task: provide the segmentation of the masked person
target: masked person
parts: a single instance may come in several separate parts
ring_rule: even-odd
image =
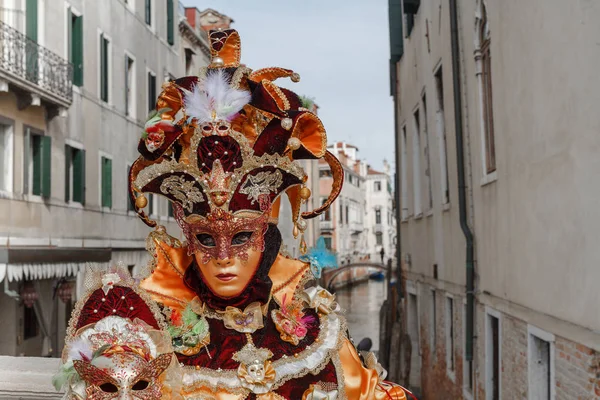
[[[301,99],[294,93],[273,83],[279,77],[299,81],[298,73],[282,68],[266,68],[253,71],[240,63],[240,39],[235,29],[209,32],[212,62],[197,75],[165,83],[157,102],[157,110],[149,119],[138,149],[141,155],[132,167],[129,179],[131,199],[140,218],[150,226],[157,226],[142,209],[148,204],[144,192],[167,197],[187,241],[182,244],[159,227],[148,236],[147,247],[154,257],[140,286],[159,304],[180,368],[181,384],[178,392],[184,399],[248,399],[329,400],[406,399],[403,389],[384,380],[385,373],[372,354],[359,355],[347,336],[346,324],[333,295],[314,283],[324,260],[315,253],[302,262],[279,254],[282,238],[277,226],[280,196],[286,195],[292,206],[294,233],[302,235],[308,219],[316,217],[330,206],[341,190],[343,170],[336,158],[326,150],[325,129],[316,115],[302,105]],[[319,209],[309,212],[299,212],[311,194],[305,183],[307,178],[297,159],[324,159],[331,167],[334,183],[330,196]],[[307,252],[302,238],[300,251]]]

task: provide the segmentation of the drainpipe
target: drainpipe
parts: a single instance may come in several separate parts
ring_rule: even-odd
[[[460,225],[466,240],[466,288],[467,304],[465,353],[467,361],[473,361],[474,321],[474,239],[473,234],[467,222],[467,214],[465,172],[462,112],[459,49],[458,20],[457,0],[449,0],[450,10],[451,40],[454,103],[457,162],[458,176],[459,212],[460,221]]]

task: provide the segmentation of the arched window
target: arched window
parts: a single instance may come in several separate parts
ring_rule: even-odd
[[[478,0],[476,16],[475,49],[475,58],[477,70],[480,98],[480,113],[482,137],[482,151],[484,159],[484,171],[485,175],[493,173],[496,169],[495,138],[494,134],[493,111],[492,81],[491,68],[491,54],[490,50],[491,38],[487,10],[484,0]]]

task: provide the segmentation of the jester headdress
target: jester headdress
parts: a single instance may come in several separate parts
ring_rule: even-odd
[[[285,192],[291,203],[295,232],[305,230],[305,219],[314,218],[327,209],[340,192],[344,173],[337,159],[326,150],[326,132],[319,118],[308,109],[303,107],[298,95],[273,83],[277,78],[289,78],[296,83],[300,76],[291,70],[280,68],[266,68],[253,71],[240,63],[240,39],[236,30],[221,30],[209,32],[212,59],[211,64],[196,76],[186,77],[165,83],[157,102],[156,111],[150,116],[138,148],[141,155],[132,167],[129,179],[130,197],[140,218],[149,226],[156,226],[143,210],[147,203],[143,193],[153,193],[167,197],[172,204],[177,219],[184,231],[194,224],[213,224],[233,219],[237,214],[254,215],[276,224],[279,212],[280,195]],[[328,199],[316,210],[300,213],[302,202],[310,197],[310,191],[305,185],[307,177],[295,159],[324,159],[331,167],[334,179],[333,189]]]

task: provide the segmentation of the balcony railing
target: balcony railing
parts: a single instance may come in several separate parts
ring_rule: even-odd
[[[26,89],[32,85],[42,89],[40,95],[63,105],[72,103],[72,83],[73,65],[55,53],[31,40],[22,33],[0,20],[0,72],[4,72],[4,78]]]

